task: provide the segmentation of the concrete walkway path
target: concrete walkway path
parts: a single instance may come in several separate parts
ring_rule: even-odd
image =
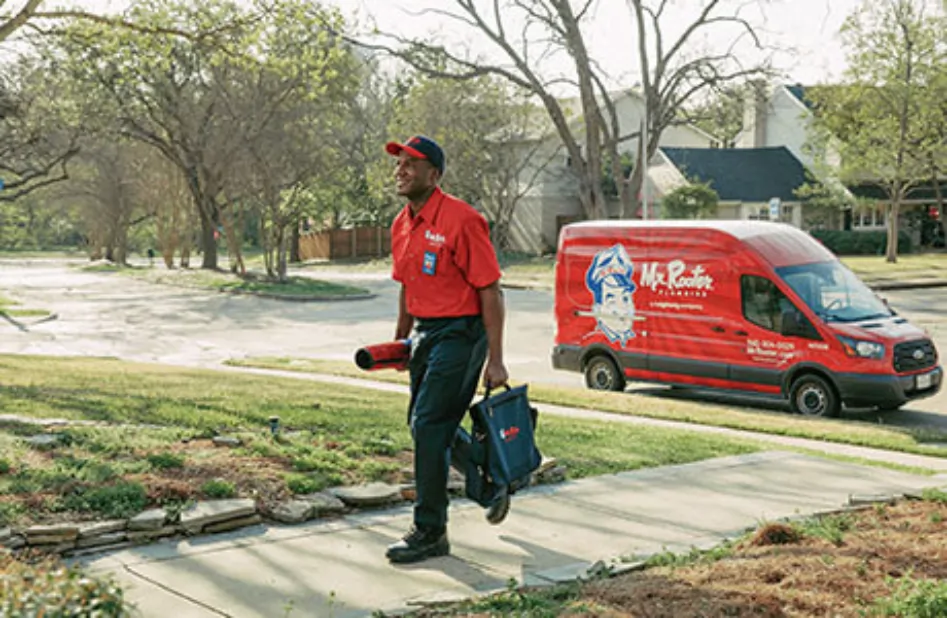
[[[367,617],[378,611],[397,613],[427,602],[469,597],[504,589],[510,580],[530,584],[550,584],[579,577],[600,561],[613,565],[668,549],[681,551],[694,547],[708,547],[766,521],[835,509],[845,505],[853,495],[899,494],[947,484],[947,476],[926,477],[778,451],[605,476],[528,489],[514,496],[512,514],[499,526],[488,525],[480,508],[467,500],[454,500],[449,528],[453,554],[414,565],[393,566],[384,559],[385,547],[399,538],[411,523],[409,506],[294,526],[260,526],[218,536],[169,541],[84,560],[94,572],[114,574],[126,587],[128,597],[147,618],[269,617]]]

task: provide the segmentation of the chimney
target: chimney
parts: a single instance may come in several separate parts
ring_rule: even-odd
[[[749,81],[744,109],[743,130],[741,134],[740,146],[744,148],[758,148],[766,146],[766,126],[768,102],[768,89],[766,81],[761,79]]]

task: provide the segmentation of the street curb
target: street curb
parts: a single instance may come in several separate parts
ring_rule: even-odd
[[[879,282],[874,284],[868,283],[868,286],[874,290],[900,290],[925,289],[947,287],[947,281],[941,280],[935,281],[916,281],[894,282]]]
[[[217,288],[200,288],[196,286],[192,289],[204,289],[210,291],[217,291],[218,293],[251,296],[273,300],[277,300],[293,302],[321,302],[344,301],[352,301],[367,300],[375,298],[378,295],[373,293],[342,295],[332,295],[290,296],[258,292]]]

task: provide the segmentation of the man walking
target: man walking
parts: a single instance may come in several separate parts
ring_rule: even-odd
[[[466,203],[440,190],[439,184],[446,168],[443,150],[431,139],[416,135],[403,144],[387,143],[385,151],[398,158],[395,176],[397,193],[409,201],[391,225],[393,279],[401,284],[395,339],[412,338],[412,351],[409,365],[411,388],[409,418],[415,449],[415,480],[417,491],[412,530],[399,542],[388,547],[387,556],[391,562],[408,563],[450,553],[446,529],[449,497],[447,491],[450,445],[476,391],[481,371],[487,389],[508,383],[502,348],[504,312],[499,266],[485,218]],[[500,524],[509,510],[509,496],[503,491],[487,510],[487,521]]]

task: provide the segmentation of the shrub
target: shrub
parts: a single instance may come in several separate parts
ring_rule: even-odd
[[[230,482],[219,479],[214,479],[206,482],[202,485],[201,492],[207,497],[213,499],[224,499],[233,497],[236,493],[235,486]]]
[[[147,456],[148,461],[152,467],[159,470],[178,469],[184,467],[184,457],[173,453],[165,452],[161,453],[154,453]]]
[[[889,580],[889,584],[895,584],[895,588],[890,596],[877,600],[875,604],[878,613],[883,616],[896,616],[900,618],[939,618],[947,615],[947,582],[932,580],[917,580],[909,577],[905,577],[898,580]]]
[[[287,477],[287,488],[294,494],[302,495],[320,492],[331,485],[330,480],[321,475],[317,474],[311,475],[291,475]]]
[[[132,482],[120,482],[113,485],[90,489],[82,488],[65,498],[64,504],[73,510],[99,513],[105,517],[117,519],[130,517],[142,511],[147,504],[147,494],[145,489],[141,484]]]
[[[877,231],[864,231],[815,230],[811,232],[812,236],[823,243],[829,250],[838,255],[885,255],[887,243],[887,232]],[[899,254],[911,253],[913,249],[911,238],[906,232],[902,231],[899,235]]]
[[[11,471],[12,466],[8,460],[0,458],[0,474],[7,474]]]
[[[75,567],[67,568],[57,561],[50,560],[30,565],[16,560],[10,556],[0,555],[0,616],[66,616],[78,618],[90,618],[104,616],[119,618],[131,615],[130,610],[125,604],[122,590],[114,581],[88,577]]]

